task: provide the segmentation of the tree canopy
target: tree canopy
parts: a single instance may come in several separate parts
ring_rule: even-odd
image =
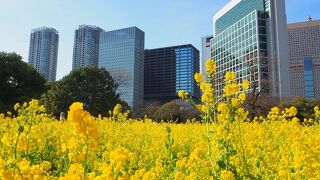
[[[297,117],[302,121],[305,119],[314,118],[314,107],[320,105],[320,99],[309,99],[302,97],[297,97],[292,100],[288,102],[284,102],[280,104],[280,107],[285,108],[289,108],[292,106],[296,107],[298,111]]]
[[[87,67],[74,70],[68,75],[61,80],[54,83],[52,83],[51,87],[48,91],[43,97],[42,100],[48,112],[53,114],[58,117],[61,112],[67,112],[70,105],[74,102],[82,102],[87,110],[91,113],[96,116],[99,114],[103,115],[107,115],[110,109],[111,111],[117,103],[126,104],[120,100],[119,95],[116,91],[118,87],[117,83],[113,80],[110,74],[103,68],[100,69],[92,67]]]
[[[12,111],[14,104],[29,101],[33,98],[40,98],[41,94],[45,93],[46,87],[46,79],[40,74],[30,65],[22,61],[22,57],[16,53],[12,53],[0,52],[0,112]]]
[[[172,101],[164,104],[155,111],[152,117],[153,118],[157,121],[159,122],[162,121],[171,122],[182,123],[188,121],[186,120],[199,119],[200,115],[200,114],[197,108],[188,103],[175,100]]]

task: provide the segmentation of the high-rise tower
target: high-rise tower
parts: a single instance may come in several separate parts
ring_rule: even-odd
[[[203,37],[202,38],[202,58],[200,62],[200,72],[203,74],[205,74],[206,70],[205,72],[205,64],[208,59],[211,59],[211,44],[210,46],[211,39],[214,37],[211,35]]]
[[[307,22],[301,22],[290,24],[288,25],[289,37],[289,53],[290,71],[291,93],[293,97],[297,97],[297,96],[309,98],[320,98],[320,20],[312,21],[311,17],[307,17]]]
[[[199,72],[199,51],[195,47],[190,44],[186,44],[188,45],[184,45],[145,50],[145,70],[144,97],[145,101],[150,101],[167,102],[171,100],[178,99],[177,95],[179,90],[183,90],[189,93],[193,98],[198,100],[200,97],[200,90],[196,83],[194,79],[194,75]]]
[[[214,27],[212,45],[212,58],[217,62],[217,76],[216,87],[218,94],[222,94],[223,86],[223,79],[226,71],[234,71],[237,75],[237,80],[241,80],[248,79],[256,89],[258,91],[282,98],[290,97],[289,69],[288,56],[288,38],[287,23],[285,9],[285,0],[232,0],[213,16]]]
[[[57,30],[52,28],[44,27],[40,27],[42,28],[37,28],[32,30],[30,40],[29,52],[29,56],[28,63],[30,64],[41,74],[50,82],[52,82],[56,80],[57,61],[58,51],[59,35]]]
[[[143,102],[144,73],[144,49],[145,35],[143,31],[136,27],[131,27],[122,29],[111,31],[101,33],[100,39],[99,56],[99,67],[103,67],[110,72],[112,76],[119,85],[118,91],[121,99],[128,103],[129,106],[135,111]]]
[[[74,42],[73,55],[73,62],[72,69],[80,68],[89,66],[98,67],[99,47],[99,41],[100,33],[104,31],[100,28],[95,26],[85,25],[80,25],[78,29],[75,30]]]

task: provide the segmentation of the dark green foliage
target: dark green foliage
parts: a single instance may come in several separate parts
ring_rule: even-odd
[[[10,53],[0,52],[0,112],[12,111],[15,103],[21,103],[32,100],[33,98],[38,99],[44,93],[46,89],[46,84],[45,86],[46,81],[44,77],[37,72],[32,66],[22,61],[22,57],[14,53]]]
[[[144,118],[146,115],[148,118],[155,119],[154,116],[155,112],[161,107],[161,103],[156,101],[144,101],[144,103],[143,107],[136,118]]]
[[[280,106],[280,107],[285,108],[289,108],[292,106],[296,107],[298,111],[297,117],[302,121],[306,118],[309,119],[309,118],[313,118],[314,114],[314,107],[316,106],[320,106],[320,99],[309,99],[301,97],[297,97],[292,100],[293,101],[281,103]]]
[[[109,110],[112,110],[117,103],[124,104],[124,102],[120,101],[119,96],[116,92],[118,86],[112,78],[110,74],[103,68],[100,69],[92,67],[87,67],[74,70],[70,74],[66,76],[61,80],[51,85],[51,89],[43,96],[42,100],[48,112],[58,117],[61,112],[67,112],[70,105],[74,102],[82,102],[86,110],[92,114],[96,116],[100,114],[106,116],[104,115],[108,115]]]
[[[153,116],[154,119],[158,121],[162,121],[182,123],[192,119],[195,118],[195,119],[199,119],[200,114],[198,110],[193,106],[188,103],[184,102],[172,101],[163,105],[157,110],[155,112]]]
[[[177,103],[173,102],[170,102],[163,105],[154,113],[154,118],[158,121],[162,121],[160,120],[175,122],[180,120],[182,115],[182,113],[180,109],[180,107]]]

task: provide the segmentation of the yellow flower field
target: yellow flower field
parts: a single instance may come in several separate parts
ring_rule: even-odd
[[[121,106],[117,105],[109,117],[94,117],[83,109],[83,104],[78,102],[71,105],[66,120],[59,121],[45,113],[45,108],[36,100],[21,105],[17,104],[14,108],[18,116],[13,116],[10,112],[0,115],[0,179],[125,179],[242,179],[320,179],[320,114],[319,107],[314,108],[315,114],[313,119],[305,120],[303,124],[296,116],[298,110],[294,107],[282,110],[276,107],[272,109],[267,117],[258,117],[252,120],[248,119],[248,113],[241,107],[246,98],[245,91],[249,89],[249,82],[236,83],[234,73],[226,73],[226,83],[224,101],[215,96],[213,86],[204,79],[199,73],[195,77],[203,93],[202,98],[203,103],[196,105],[202,113],[202,122],[191,122],[184,124],[156,123],[147,118],[140,120],[129,119],[127,113],[121,112]],[[209,61],[208,66],[209,82],[210,78],[214,78],[215,66],[213,61]],[[188,93],[181,91],[178,96],[188,101]]]
[[[239,109],[234,122],[221,122],[210,124],[195,123],[179,124],[155,123],[148,119],[139,121],[126,119],[125,115],[120,113],[110,118],[93,117],[82,109],[82,103],[72,104],[67,121],[58,121],[43,113],[44,109],[35,100],[27,104],[16,106],[20,116],[14,117],[1,114],[0,119],[0,134],[1,144],[0,175],[1,179],[83,179],[168,179],[234,179],[235,177],[273,179],[291,178],[298,179],[320,178],[320,128],[318,124],[310,125],[300,125],[291,113],[294,109],[282,113],[276,108],[271,111],[268,117],[261,123],[256,122],[250,123],[245,122],[246,114]],[[210,129],[210,142],[206,137],[207,129]],[[320,111],[316,108],[318,115]]]

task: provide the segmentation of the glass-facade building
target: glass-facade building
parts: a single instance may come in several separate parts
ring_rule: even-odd
[[[238,81],[249,80],[251,83],[251,87],[255,87],[256,91],[268,94],[282,98],[290,96],[288,68],[288,48],[287,29],[285,9],[285,4],[284,0],[233,0],[228,3],[219,11],[214,15],[213,19],[214,23],[213,32],[214,37],[211,41],[211,57],[216,61],[217,67],[216,84],[215,84],[218,95],[223,94],[224,82],[223,82],[226,71],[235,71]]]
[[[314,90],[313,69],[313,61],[311,57],[305,57],[304,60],[304,72],[305,90],[305,96],[308,98],[314,98],[315,96]]]
[[[289,52],[290,74],[290,85],[291,93],[293,97],[302,97],[311,98],[311,99],[320,97],[320,20],[313,21],[309,16],[308,21],[304,22],[293,23],[288,25],[289,39]]]
[[[211,34],[210,36],[206,36],[202,38],[202,57],[200,63],[200,72],[203,74],[205,74],[206,70],[205,72],[205,64],[208,59],[211,59],[211,46],[210,44],[211,40],[213,37]]]
[[[122,100],[123,100],[134,110],[138,109],[143,104],[144,70],[144,45],[145,35],[143,31],[136,27],[127,28],[111,31],[100,33],[99,59],[98,64],[99,67],[107,68],[105,69],[110,72],[112,76],[119,85],[118,92]]]
[[[189,45],[185,45],[145,50],[145,66],[144,71],[145,75],[144,88],[144,100],[148,101],[167,102],[178,98],[177,94],[179,90],[183,90],[189,93],[194,99],[199,99],[199,95],[200,91],[194,79],[194,74],[199,72],[199,52],[193,45],[187,44]]]
[[[73,60],[72,69],[80,68],[89,66],[98,67],[99,49],[99,39],[100,33],[104,31],[100,28],[95,26],[85,25],[81,25],[75,30],[74,41],[73,56]]]
[[[37,28],[32,30],[30,38],[29,51],[29,56],[28,63],[30,64],[41,74],[50,82],[54,82],[56,80],[57,60],[58,53],[59,35],[57,30],[53,28],[43,27],[39,28]]]

